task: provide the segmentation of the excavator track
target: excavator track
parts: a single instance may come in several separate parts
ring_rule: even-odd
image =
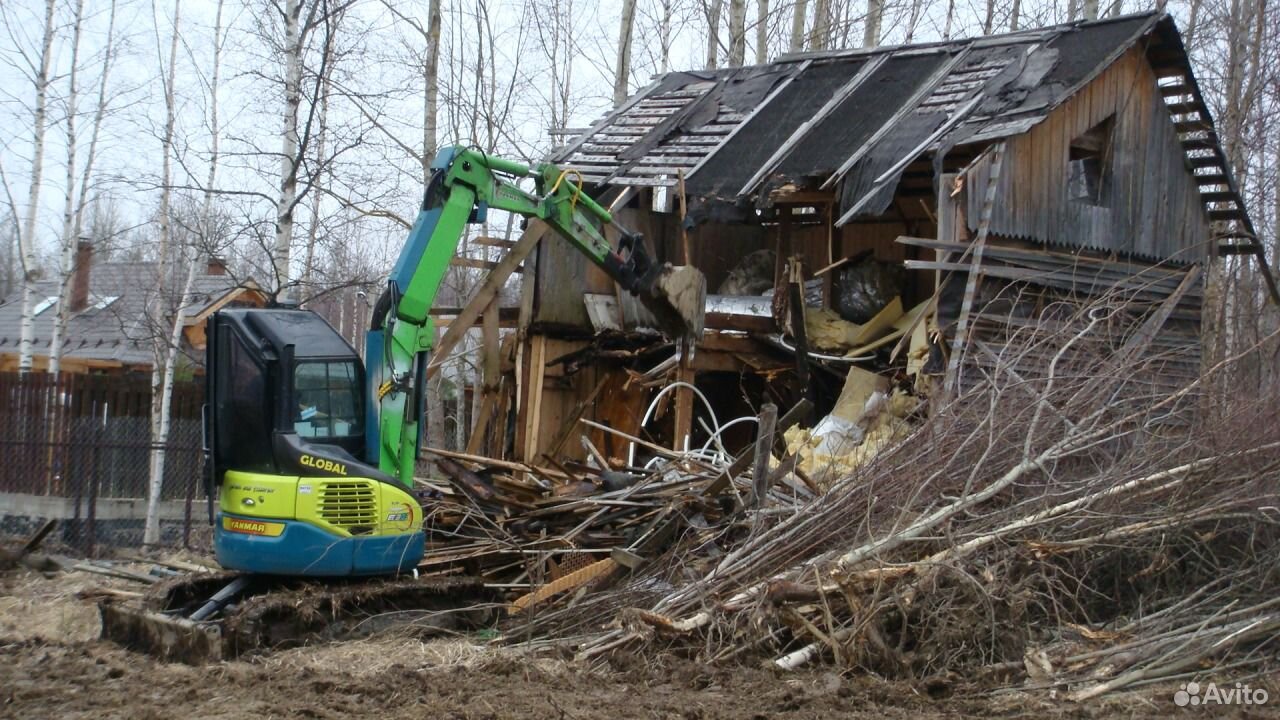
[[[103,638],[167,661],[177,661],[195,665],[312,643],[363,637],[392,626],[411,627],[422,634],[479,629],[492,622],[495,596],[478,579],[455,576],[419,578],[348,579],[323,581],[222,573],[204,573],[178,577],[155,586],[140,600],[125,604],[109,601],[99,603]],[[246,588],[210,619],[191,619],[218,591],[239,580]]]

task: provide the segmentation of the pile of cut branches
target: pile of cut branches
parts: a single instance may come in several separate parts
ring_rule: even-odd
[[[914,431],[807,503],[745,508],[710,541],[706,529],[674,539],[666,553],[607,588],[520,618],[508,637],[532,643],[569,642],[582,657],[601,657],[613,651],[674,647],[712,661],[763,655],[785,670],[820,660],[904,678],[943,677],[1068,691],[1078,698],[1218,667],[1238,679],[1268,667],[1280,650],[1280,419],[1273,389],[1232,388],[1231,374],[1249,350],[1207,368],[1202,377],[1169,390],[1158,343],[1115,332],[1130,304],[1101,302],[1084,308],[1063,303],[1012,333],[985,374],[972,370],[957,398],[940,403]]]

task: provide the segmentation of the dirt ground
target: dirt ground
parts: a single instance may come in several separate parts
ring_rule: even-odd
[[[511,651],[480,646],[463,639],[420,640],[393,633],[371,639],[290,650],[252,659],[201,667],[162,663],[100,641],[96,609],[75,594],[106,586],[129,590],[128,583],[79,572],[47,577],[24,570],[0,576],[0,718],[200,718],[390,718],[490,720],[604,718],[677,718],[683,720],[758,718],[855,718],[1048,717],[1081,718],[1197,716],[1254,718],[1280,717],[1280,696],[1263,708],[1178,709],[1171,700],[1175,686],[1155,686],[1081,705],[1039,694],[953,694],[934,700],[920,687],[821,670],[785,674],[755,666],[712,668],[676,658],[649,660],[621,657],[610,671],[591,671],[564,660],[525,657]]]

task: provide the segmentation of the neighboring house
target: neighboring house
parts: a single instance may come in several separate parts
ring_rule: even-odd
[[[113,373],[150,372],[153,364],[153,340],[158,332],[167,334],[172,326],[172,311],[161,312],[161,326],[153,326],[152,309],[158,304],[169,309],[177,304],[175,291],[165,299],[156,292],[158,267],[156,262],[94,262],[92,245],[82,242],[77,250],[69,296],[70,310],[61,360],[62,371],[73,373]],[[203,362],[205,320],[212,312],[223,307],[266,305],[267,297],[252,279],[239,283],[229,275],[223,261],[211,258],[195,277],[186,304],[178,310],[184,327],[181,351],[187,362],[197,367]],[[41,371],[47,369],[58,294],[58,281],[50,279],[37,282],[35,311],[34,370]],[[0,302],[0,371],[18,370],[23,295],[20,288]]]
[[[1206,266],[1225,254],[1263,255],[1175,25],[1167,14],[1150,13],[948,42],[791,55],[761,66],[667,73],[567,143],[551,160],[575,171],[623,224],[643,233],[658,259],[699,267],[709,279],[707,332],[691,364],[678,378],[698,385],[723,420],[754,412],[743,395],[793,402],[805,381],[787,346],[795,316],[781,294],[805,298],[809,317],[841,317],[834,350],[823,349],[810,328],[810,350],[875,358],[860,364],[888,376],[931,374],[938,388],[959,386],[990,363],[1013,326],[1039,323],[1041,309],[1061,297],[1085,298],[1119,290],[1140,301],[1131,310],[1146,342],[1166,359],[1151,383],[1175,388],[1199,373]],[[543,239],[526,265],[520,346],[514,350],[512,393],[487,405],[520,411],[513,422],[488,423],[500,433],[474,445],[533,461],[546,452],[577,453],[578,415],[672,446],[691,427],[687,408],[640,429],[651,392],[635,381],[646,357],[663,359],[633,332],[648,324],[644,310],[564,242]],[[843,301],[877,284],[882,275],[891,291],[860,315]],[[818,405],[832,406],[830,381],[839,366],[816,367],[808,383],[823,383]],[[590,437],[614,458],[626,446],[597,431]],[[992,312],[988,303],[1012,287],[1020,293]],[[694,424],[694,448],[707,436]],[[891,352],[902,337],[910,352]]]

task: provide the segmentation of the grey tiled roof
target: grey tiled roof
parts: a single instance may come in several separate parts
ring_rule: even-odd
[[[150,365],[152,361],[151,340],[153,333],[147,310],[163,299],[158,296],[157,265],[153,262],[94,262],[90,274],[88,308],[69,317],[63,357],[116,362],[126,365]],[[188,304],[179,310],[184,317],[196,315],[239,285],[232,276],[199,274],[194,279]],[[56,309],[50,300],[58,294],[57,280],[47,279],[36,283],[36,307],[46,306],[35,318],[35,355],[48,356]],[[21,329],[22,289],[18,289],[0,301],[0,354],[17,353]],[[169,322],[174,293],[170,293],[168,302],[163,302],[165,323]]]

